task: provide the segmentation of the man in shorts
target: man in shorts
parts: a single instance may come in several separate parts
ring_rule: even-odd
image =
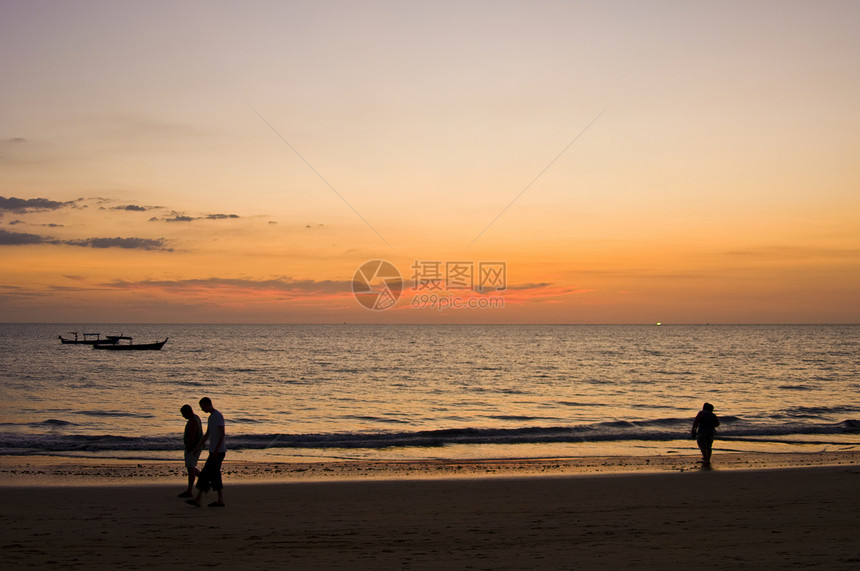
[[[191,406],[186,404],[181,407],[180,411],[182,415],[187,421],[184,432],[183,442],[184,444],[184,460],[188,475],[188,482],[187,489],[177,496],[181,498],[193,498],[192,490],[195,479],[199,472],[197,465],[201,451],[204,436],[201,419],[198,415],[194,414]]]
[[[224,507],[222,487],[221,466],[226,454],[226,443],[225,424],[223,415],[213,407],[212,402],[208,397],[204,397],[199,402],[201,409],[209,414],[207,430],[203,437],[204,443],[208,438],[209,444],[209,454],[202,470],[199,474],[196,487],[198,492],[195,498],[187,500],[189,504],[200,507],[200,500],[203,493],[208,492],[210,488],[217,492],[217,501],[210,503],[208,507]]]

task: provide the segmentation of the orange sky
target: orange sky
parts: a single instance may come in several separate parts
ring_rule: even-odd
[[[0,294],[0,321],[123,322],[779,323],[860,322],[860,113],[859,5],[854,2],[606,2],[412,3],[408,2],[254,3],[245,8],[229,2],[142,4],[5,2],[0,8],[0,105]],[[416,291],[411,280],[414,262],[505,262],[506,289],[482,294],[460,290]],[[364,309],[351,294],[353,274],[365,261],[390,260],[407,282],[398,304],[382,312]],[[413,308],[414,296],[430,293],[450,301],[479,296],[503,299],[504,308]]]

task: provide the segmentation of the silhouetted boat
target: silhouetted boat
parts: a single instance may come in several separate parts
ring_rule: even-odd
[[[82,333],[80,338],[78,332],[68,332],[74,335],[74,339],[64,338],[61,334],[59,338],[62,344],[100,345],[112,345],[117,343],[122,336],[113,336],[109,335],[102,339],[100,333]]]
[[[116,344],[99,344],[93,345],[93,349],[110,350],[160,350],[167,341],[166,337],[164,341],[145,344],[135,344],[132,337],[124,336],[118,336]],[[122,342],[124,341],[129,341],[126,343]]]

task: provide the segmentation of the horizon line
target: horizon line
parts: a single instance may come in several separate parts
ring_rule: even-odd
[[[859,326],[858,322],[686,322],[624,322],[584,323],[469,323],[460,322],[452,323],[428,322],[424,323],[396,322],[391,323],[381,322],[288,322],[276,323],[254,322],[114,322],[68,322],[36,321],[30,322],[16,321],[4,322],[0,321],[0,325],[110,325],[162,325],[166,326],[187,325],[198,325],[221,326],[231,325],[268,326],[290,325],[296,326],[333,325],[405,326],[566,326],[649,326],[653,327],[682,326]]]

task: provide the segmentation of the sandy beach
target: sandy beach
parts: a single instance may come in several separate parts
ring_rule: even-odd
[[[294,466],[305,479],[271,475],[267,465],[226,467],[225,508],[193,508],[176,497],[182,480],[154,477],[146,465],[100,465],[101,479],[78,464],[78,476],[64,474],[65,485],[57,485],[43,466],[30,485],[11,484],[9,462],[5,463],[0,510],[2,568],[182,568],[186,567],[332,569],[399,568],[524,569],[661,568],[690,565],[700,568],[787,568],[805,566],[833,569],[856,569],[860,562],[860,502],[857,495],[860,471],[851,452],[826,465],[802,467],[726,467],[726,457],[711,470],[694,469],[694,457],[671,459],[690,468],[654,467],[667,459],[635,459],[636,469],[629,470],[631,459],[589,459],[559,475],[537,475],[569,460],[469,463],[450,468],[408,465],[378,467],[374,477],[355,478],[344,472],[328,480],[306,476],[309,469]],[[318,466],[322,475],[337,471],[336,467]],[[104,483],[110,471],[114,484]]]

